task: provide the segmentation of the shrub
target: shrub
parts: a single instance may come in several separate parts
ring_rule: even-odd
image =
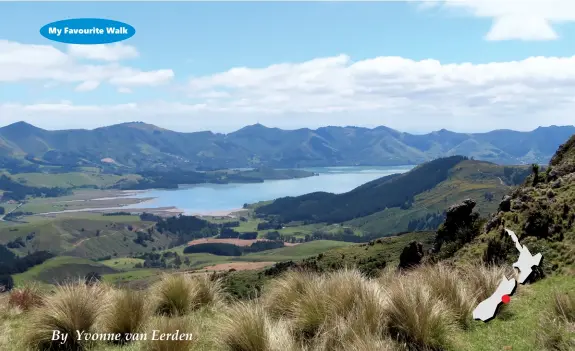
[[[105,290],[98,286],[88,286],[82,282],[70,283],[58,286],[54,294],[45,298],[42,308],[34,309],[30,317],[25,341],[31,348],[43,350],[57,350],[61,349],[72,350],[82,350],[89,346],[88,342],[79,340],[76,331],[91,332],[101,312],[106,308]],[[68,334],[67,342],[63,343],[58,340],[52,342],[52,336],[55,331]]]
[[[147,301],[147,297],[144,292],[135,290],[122,289],[112,292],[110,297],[111,301],[110,306],[104,314],[102,320],[102,330],[106,333],[122,334],[119,344],[127,343],[127,334],[136,333],[140,333],[149,315],[149,310],[146,305]]]
[[[29,310],[33,307],[41,305],[43,301],[43,297],[41,292],[38,286],[34,284],[30,284],[23,287],[12,290],[10,293],[8,302],[10,306],[17,307],[25,311]]]

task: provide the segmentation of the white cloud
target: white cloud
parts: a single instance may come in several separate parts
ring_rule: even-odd
[[[47,128],[95,127],[122,121],[139,120],[178,130],[205,130],[230,131],[255,122],[284,128],[317,127],[324,125],[350,125],[371,126],[384,125],[401,130],[416,132],[445,128],[460,131],[478,131],[505,128],[527,130],[543,125],[575,123],[572,112],[575,108],[575,57],[532,57],[525,60],[482,64],[462,63],[448,65],[432,59],[417,61],[400,57],[378,57],[356,61],[344,54],[297,63],[280,63],[261,68],[239,67],[211,75],[193,77],[179,90],[187,93],[182,101],[129,101],[130,95],[124,97],[124,104],[112,105],[76,105],[70,102],[26,104],[0,104],[1,124],[24,120]],[[99,83],[113,84],[119,93],[130,93],[135,86],[153,86],[174,79],[172,70],[143,71],[113,63],[98,65],[82,65],[70,56],[50,46],[33,46],[0,41],[0,83],[5,82],[42,79],[47,84],[75,83],[77,91],[96,89]],[[34,60],[40,51],[47,61]]]
[[[572,112],[575,108],[575,57],[532,57],[521,61],[499,62],[484,64],[444,64],[435,60],[416,61],[399,57],[378,57],[354,62],[349,56],[341,55],[296,63],[277,64],[262,68],[237,67],[217,74],[190,78],[186,87],[190,100],[183,102],[152,101],[115,105],[74,105],[69,102],[0,106],[0,114],[11,122],[23,119],[50,128],[73,127],[94,127],[124,121],[136,120],[184,131],[209,129],[227,132],[255,122],[285,128],[314,127],[329,125],[387,126],[405,131],[421,132],[445,128],[457,131],[472,132],[505,128],[519,130],[530,130],[542,125],[566,125],[575,123]]]
[[[172,70],[163,69],[152,71],[145,71],[121,65],[115,62],[100,64],[84,64],[77,61],[75,56],[61,51],[50,45],[32,45],[3,40],[0,40],[0,82],[15,82],[33,80],[42,80],[55,82],[76,83],[90,81],[107,82],[114,85],[125,85],[124,82],[133,86],[153,86],[169,82],[174,75]],[[89,53],[85,50],[84,54]]]
[[[119,93],[126,94],[132,93],[132,90],[126,87],[119,87],[117,90]]]
[[[442,5],[446,8],[459,10],[476,17],[493,18],[493,25],[486,37],[489,40],[553,40],[559,38],[552,25],[575,21],[575,1],[568,0],[445,0]]]
[[[100,84],[100,82],[96,81],[85,81],[77,86],[75,89],[76,91],[81,92],[85,92],[95,90]]]
[[[135,72],[132,74],[128,74],[114,77],[109,81],[113,84],[117,85],[144,86],[153,86],[162,84],[169,81],[174,77],[174,72],[170,69],[162,69],[164,70],[159,70],[147,72]]]
[[[117,61],[125,59],[130,59],[139,57],[139,53],[135,47],[121,43],[116,43],[112,44],[86,45],[68,45],[68,53],[70,56],[94,60],[113,61]]]

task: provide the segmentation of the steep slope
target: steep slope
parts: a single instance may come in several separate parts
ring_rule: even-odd
[[[480,214],[485,216],[496,211],[501,198],[510,191],[511,187],[519,184],[530,174],[530,168],[526,166],[502,166],[482,161],[464,160],[452,168],[449,172],[448,178],[427,191],[422,192],[415,196],[409,207],[401,207],[389,208],[371,215],[359,218],[346,222],[346,225],[358,228],[364,232],[373,233],[396,233],[406,231],[436,229],[443,220],[445,211],[451,204],[458,203],[470,197],[477,203],[476,209]]]
[[[121,124],[89,130],[69,130],[47,131],[23,122],[0,128],[0,167],[23,167],[27,165],[52,165],[72,167],[80,165],[96,165],[128,169],[139,168],[143,169],[173,167],[223,168],[264,166],[286,168],[314,166],[391,165],[418,164],[441,157],[462,155],[488,161],[507,164],[535,163],[547,163],[555,149],[575,132],[574,126],[539,128],[530,132],[520,132],[504,130],[473,134],[456,133],[445,130],[419,135],[400,132],[383,126],[372,129],[355,127],[323,127],[316,130],[307,129],[285,130],[258,125],[248,126],[227,135],[208,132],[180,133],[139,122]]]
[[[558,149],[551,161],[548,169],[543,175],[539,172],[529,177],[524,184],[502,200],[499,206],[499,210],[490,217],[482,233],[470,243],[466,245],[455,254],[455,261],[473,261],[497,262],[504,261],[509,262],[517,258],[517,253],[514,245],[509,237],[503,231],[504,227],[515,231],[523,245],[527,246],[533,254],[541,252],[543,256],[543,266],[545,273],[556,272],[571,274],[575,274],[575,135]]]
[[[365,184],[347,193],[337,195],[319,192],[296,197],[287,197],[278,199],[270,204],[260,207],[255,210],[258,215],[285,223],[293,221],[339,223],[347,221],[353,226],[372,233],[376,232],[388,234],[409,230],[434,229],[442,221],[442,213],[450,204],[471,196],[488,205],[483,206],[486,214],[496,206],[495,200],[508,191],[510,186],[524,179],[528,173],[527,167],[505,167],[486,162],[469,160],[461,156],[445,157],[423,164],[404,174],[384,177]]]

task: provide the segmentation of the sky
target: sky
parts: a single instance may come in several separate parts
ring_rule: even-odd
[[[444,129],[462,132],[481,132],[497,129],[532,130],[540,126],[575,124],[575,0],[459,0],[430,2],[108,2],[97,3],[87,2],[0,2],[0,127],[22,120],[45,129],[93,128],[124,122],[141,121],[177,131],[209,130],[226,133],[254,123],[286,129],[315,128],[328,125],[373,127],[384,125],[404,132],[421,133]],[[39,34],[40,27],[62,19],[89,17],[117,20],[132,25],[137,33],[129,40],[107,45],[68,45],[48,40]]]

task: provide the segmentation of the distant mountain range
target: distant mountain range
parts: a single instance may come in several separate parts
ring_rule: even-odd
[[[248,126],[228,134],[205,132],[180,133],[139,122],[126,123],[89,130],[68,130],[48,131],[23,122],[13,124],[0,128],[0,167],[16,162],[24,164],[69,167],[95,165],[114,168],[141,169],[184,167],[205,169],[251,167],[263,166],[281,168],[328,166],[378,165],[382,166],[418,164],[440,157],[460,155],[501,164],[547,163],[557,148],[575,133],[575,126],[561,126],[541,127],[529,132],[499,130],[483,133],[457,133],[445,130],[418,135],[401,132],[383,126],[372,129],[357,127],[324,127],[313,130],[309,129],[286,130],[265,127],[259,124]]]

